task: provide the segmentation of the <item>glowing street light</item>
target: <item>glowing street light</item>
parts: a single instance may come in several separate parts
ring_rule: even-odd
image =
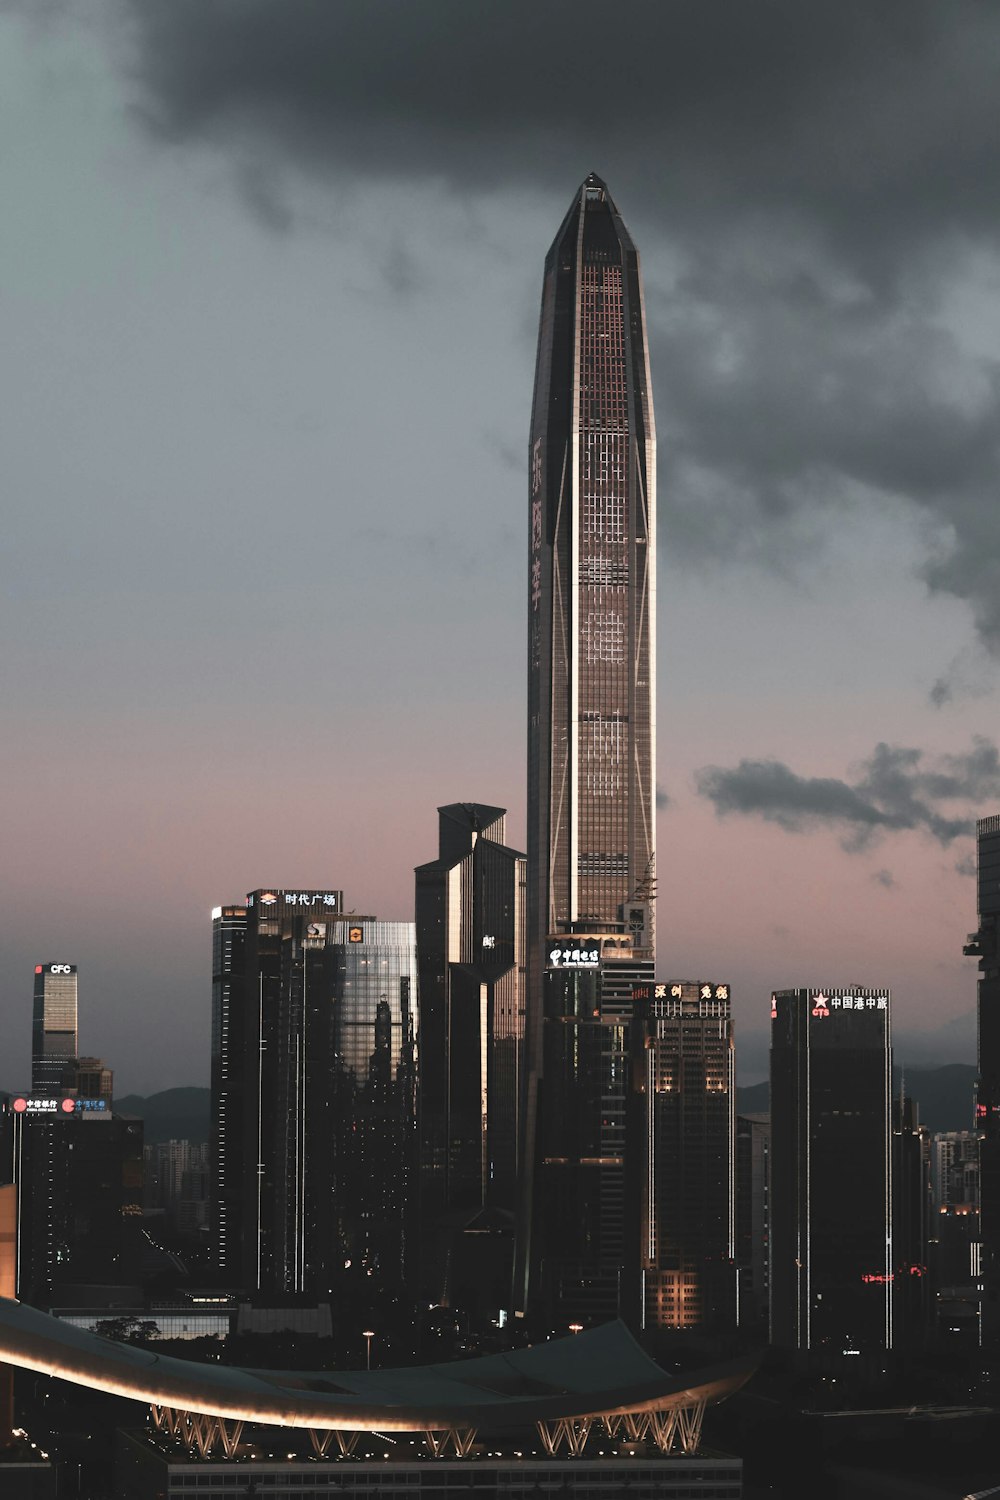
[[[371,1342],[375,1335],[375,1330],[363,1330],[363,1336],[366,1341],[366,1368],[370,1372],[371,1364]]]

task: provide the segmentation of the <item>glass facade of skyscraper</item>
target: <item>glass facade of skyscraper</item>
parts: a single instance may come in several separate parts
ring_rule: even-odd
[[[896,1267],[893,1240],[891,1132],[891,1069],[890,996],[885,989],[786,990],[773,995],[771,1028],[770,1285],[771,1343],[800,1353],[877,1354],[893,1346],[893,1284]]]
[[[251,892],[244,907],[221,907],[213,915],[213,1137],[215,1145],[213,1209],[220,1266],[249,1290],[329,1296],[349,1263],[370,1265],[391,1282],[401,1280],[408,1249],[415,1166],[417,985],[414,924],[380,922],[370,917],[343,918],[342,891],[272,889]]]
[[[624,1058],[631,1014],[631,990],[619,995],[612,975],[632,965],[632,978],[651,977],[655,948],[655,439],[639,255],[605,184],[593,174],[581,185],[547,255],[544,272],[529,449],[528,650],[528,972],[523,1144],[524,1165],[515,1278],[515,1304],[597,1316],[639,1309],[634,1177],[641,1174],[642,1135],[597,1147],[596,1136],[626,1128],[618,1116],[629,1090]],[[612,964],[599,946],[598,973],[554,973],[548,952],[593,933],[628,936]]]
[[[523,1061],[526,857],[505,845],[505,811],[475,802],[439,807],[439,858],[416,869],[416,916],[420,995],[420,1159],[421,1287],[429,1300],[441,1301],[455,1268],[454,1235],[484,1208],[511,1215],[516,1205],[519,1146],[518,1115]],[[509,1305],[510,1266],[503,1295],[493,1308]],[[508,1252],[511,1236],[508,1220],[506,1238]]]
[[[728,1329],[736,1324],[734,1141],[735,1137],[735,1081],[730,989],[728,983],[668,981],[646,986],[635,994],[637,1021],[646,1031],[640,1053],[646,1069],[641,1089],[645,1106],[647,1157],[643,1258],[644,1262],[643,1318],[647,1327]]]
[[[55,1097],[61,1094],[64,1074],[78,1054],[78,1019],[77,966],[62,962],[49,962],[35,966],[33,1004],[31,1087],[34,1094]]]
[[[977,820],[977,931],[969,936],[964,952],[979,959],[978,1002],[978,1068],[976,1124],[980,1137],[980,1201],[983,1291],[982,1317],[984,1338],[991,1346],[1000,1341],[1000,814]]]

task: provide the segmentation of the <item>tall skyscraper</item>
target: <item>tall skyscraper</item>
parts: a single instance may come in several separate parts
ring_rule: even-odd
[[[647,1327],[731,1330],[735,1327],[737,1302],[735,1247],[735,1072],[729,984],[672,981],[643,986],[635,995],[637,1024],[645,1029],[640,1055],[646,1069],[642,1084],[646,1136],[643,1241],[643,1317]]]
[[[64,1072],[76,1058],[78,1046],[77,983],[77,968],[75,964],[49,962],[35,965],[32,1036],[32,1066],[31,1085],[33,1094],[55,1097],[61,1095]]]
[[[890,996],[885,989],[784,990],[771,997],[770,1309],[771,1343],[802,1354],[878,1353],[893,1346],[893,1283],[897,1267],[893,1241]]]
[[[505,809],[475,803],[460,803],[439,808],[439,858],[416,869],[416,919],[420,1007],[419,1049],[421,1278],[425,1293],[444,1302],[454,1234],[486,1206],[514,1214],[518,1166],[518,1110],[522,1068],[525,974],[525,856],[505,845]]]
[[[589,1232],[597,1202],[583,1159],[600,1121],[578,1118],[572,1081],[582,1066],[595,1084],[627,1042],[631,995],[621,1001],[613,975],[651,980],[655,945],[655,439],[639,256],[605,184],[593,174],[580,186],[545,260],[529,454],[528,698],[528,974],[522,1192],[514,1298],[523,1307],[539,1293],[545,1306],[569,1307],[576,1278],[592,1307],[631,1303],[637,1265],[613,1272],[613,1240],[633,1245],[622,1205],[612,1230],[612,1190],[602,1191],[602,1241],[570,1242]],[[565,1106],[577,1122],[580,1137],[569,1153],[582,1169],[575,1180],[590,1206],[576,1221],[560,1226],[540,1181],[556,1172],[557,1140],[567,1144]],[[593,951],[575,940],[600,937],[592,971],[565,978],[547,956],[565,942],[568,951]],[[631,940],[613,961],[607,941],[626,933]],[[616,1109],[628,1090],[617,1070],[612,1090]],[[567,1043],[566,1016],[584,1049],[576,1053]],[[624,1144],[609,1169],[626,1173]],[[611,984],[604,999],[605,959]]]
[[[212,913],[212,1003],[211,1022],[210,1223],[215,1262],[221,1273],[236,1280],[240,1279],[243,1226],[245,1112],[248,1108],[245,1092],[249,1072],[245,1060],[248,1022],[253,1019],[251,1002],[243,997],[248,908],[245,904],[216,907]]]
[[[213,1221],[226,1231],[219,1262],[250,1291],[330,1295],[346,1262],[368,1264],[390,1283],[399,1281],[408,1247],[415,1150],[416,959],[414,925],[343,915],[342,891],[261,889],[248,895],[241,923],[237,907],[218,908],[214,915],[213,1116]]]
[[[655,839],[655,439],[639,256],[604,182],[591,174],[578,191],[546,257],[531,426],[528,634],[528,934],[530,979],[541,977],[543,940],[581,920],[594,928],[624,920],[634,928],[637,957],[654,957],[652,906]]]
[[[977,931],[969,936],[964,952],[979,959],[978,1002],[978,1069],[976,1125],[980,1135],[980,1216],[983,1292],[983,1337],[992,1343],[1000,1337],[1000,815],[992,815],[977,821]]]

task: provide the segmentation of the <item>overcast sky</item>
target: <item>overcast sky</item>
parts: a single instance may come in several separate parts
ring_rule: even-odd
[[[591,169],[606,179],[643,256],[659,444],[659,928],[661,976],[732,983],[743,1081],[762,1076],[770,988],[809,983],[891,985],[902,1062],[974,1060],[975,965],[960,950],[975,921],[973,818],[1000,809],[996,703],[1000,649],[1000,10],[959,0],[624,3],[437,0],[0,0],[0,383],[4,508],[2,1085],[28,1080],[31,980],[36,961],[79,963],[82,1050],[106,1055],[122,1093],[208,1080],[211,907],[265,884],[344,887],[349,908],[410,919],[413,865],[436,856],[436,805],[466,799],[508,806],[510,841],[523,846],[527,432],[543,257],[576,188]]]

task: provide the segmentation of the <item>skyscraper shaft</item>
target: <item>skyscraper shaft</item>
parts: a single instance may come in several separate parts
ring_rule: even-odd
[[[621,920],[626,901],[639,904],[653,892],[655,825],[655,443],[639,256],[603,181],[591,174],[582,185],[546,258],[530,443],[530,492],[528,752],[529,969],[537,977],[543,939],[577,921],[604,924]],[[635,942],[641,957],[653,957],[654,936],[648,908]]]
[[[65,1071],[76,1059],[78,1048],[77,1019],[77,968],[74,964],[46,962],[35,966],[32,1037],[32,1092],[53,1097],[61,1093]]]
[[[529,450],[527,1011],[522,1173],[514,1293],[516,1309],[545,1308],[553,1316],[608,1317],[637,1306],[642,1140],[630,1115],[629,1067],[633,985],[653,978],[655,867],[655,442],[639,256],[603,181],[591,174],[581,186],[546,257]]]

